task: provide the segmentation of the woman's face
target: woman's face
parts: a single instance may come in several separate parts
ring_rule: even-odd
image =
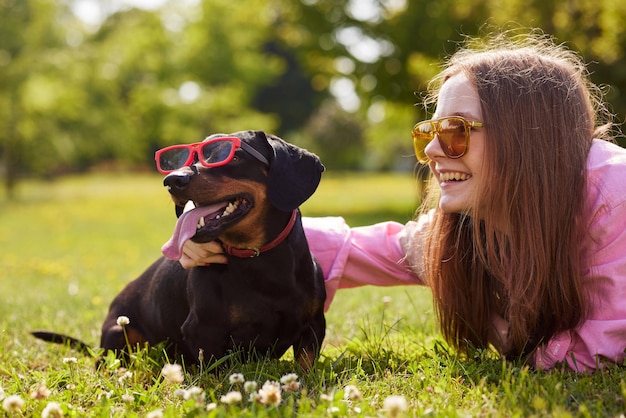
[[[472,128],[470,132],[469,148],[462,157],[455,159],[448,158],[443,152],[436,137],[427,146],[424,151],[431,161],[429,165],[441,189],[439,205],[441,210],[445,212],[467,213],[472,211],[479,184],[482,180],[483,170],[484,138],[484,128]],[[463,73],[459,73],[446,80],[439,93],[436,110],[433,119],[449,116],[461,116],[470,121],[483,122],[479,97],[476,88]]]

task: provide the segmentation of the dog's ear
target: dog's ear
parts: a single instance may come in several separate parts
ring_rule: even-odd
[[[268,197],[271,203],[277,208],[284,211],[291,211],[297,208],[315,192],[320,181],[322,173],[325,169],[320,160],[315,154],[286,142],[279,137],[261,132],[256,132],[265,136],[272,150],[268,179]]]

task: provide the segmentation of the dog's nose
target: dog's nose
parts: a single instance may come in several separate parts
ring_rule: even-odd
[[[168,190],[173,191],[181,191],[187,188],[190,182],[190,175],[183,173],[178,172],[174,172],[167,175],[164,179],[164,185]]]

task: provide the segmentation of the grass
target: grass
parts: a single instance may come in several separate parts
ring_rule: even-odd
[[[506,362],[490,351],[480,351],[462,360],[442,342],[435,325],[429,291],[419,287],[363,288],[340,291],[327,314],[328,330],[321,357],[315,369],[306,373],[296,368],[289,354],[279,361],[265,361],[214,368],[185,368],[183,383],[170,382],[159,373],[164,360],[157,349],[140,351],[128,369],[121,369],[112,357],[105,357],[105,366],[96,372],[93,360],[64,347],[40,342],[28,335],[30,330],[47,329],[67,333],[97,346],[101,322],[114,295],[160,254],[159,248],[173,230],[174,211],[158,176],[121,174],[64,178],[51,183],[31,182],[22,184],[17,202],[0,196],[0,372],[0,397],[19,396],[25,403],[13,414],[0,409],[0,416],[41,416],[48,403],[56,402],[65,416],[118,417],[142,417],[160,409],[163,416],[270,417],[385,416],[394,414],[384,406],[389,396],[402,396],[407,402],[407,410],[397,416],[624,416],[626,392],[624,369],[618,365],[588,376],[564,370],[536,372],[514,362]],[[391,219],[401,222],[410,219],[416,207],[415,187],[410,175],[327,175],[315,196],[302,207],[308,216],[342,215],[354,226]],[[266,381],[276,381],[292,372],[298,374],[299,390],[281,392],[282,400],[277,406],[251,402],[241,384],[229,381],[233,373],[242,373],[246,380],[256,382],[259,390]],[[243,400],[229,404],[224,396],[233,391],[243,392]]]

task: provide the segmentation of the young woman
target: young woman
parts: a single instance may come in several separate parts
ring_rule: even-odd
[[[493,347],[508,357],[526,356],[537,369],[548,369],[562,362],[579,371],[597,368],[608,362],[623,362],[626,341],[626,151],[608,140],[611,129],[599,91],[589,80],[583,61],[574,53],[542,37],[527,37],[521,42],[496,37],[482,47],[468,45],[453,55],[433,82],[430,97],[437,105],[432,119],[415,125],[413,137],[417,159],[431,168],[435,187],[426,202],[436,202],[405,226],[391,222],[350,229],[341,218],[306,218],[305,227],[312,250],[324,267],[329,305],[337,289],[366,285],[424,284],[431,287],[441,329],[446,340],[462,352],[471,347]],[[186,267],[225,260],[217,243],[201,245],[187,242],[181,264]]]

